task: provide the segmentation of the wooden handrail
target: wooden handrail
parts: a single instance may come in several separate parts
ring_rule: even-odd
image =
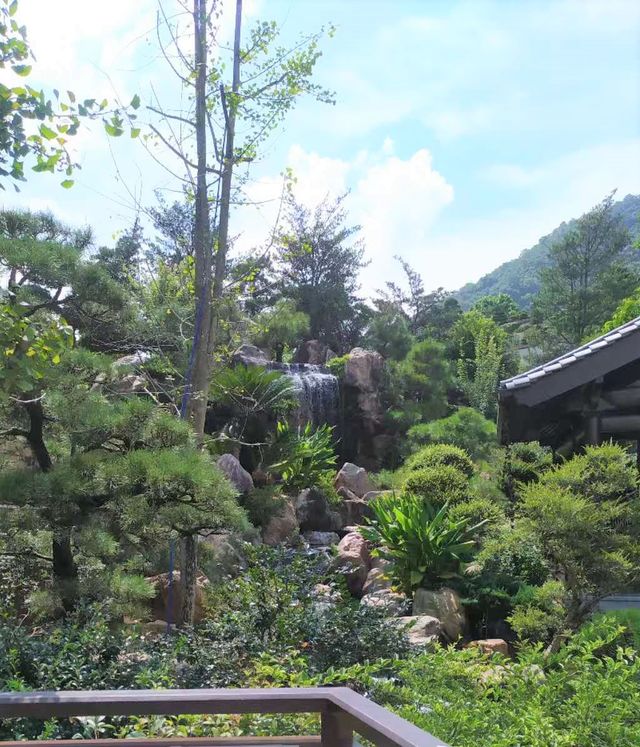
[[[380,747],[447,747],[444,743],[405,720],[347,688],[331,688],[204,689],[174,690],[61,691],[0,693],[0,717],[26,717],[41,719],[60,717],[101,715],[105,716],[272,713],[276,714],[299,713],[319,713],[321,717],[321,735],[304,737],[259,737],[151,739],[119,740],[110,739],[90,740],[75,739],[66,743],[79,747],[142,747],[193,747],[215,745],[246,745],[267,744],[332,747],[352,747],[354,731]],[[29,746],[62,747],[65,742],[58,740],[46,742],[0,742],[0,747]]]

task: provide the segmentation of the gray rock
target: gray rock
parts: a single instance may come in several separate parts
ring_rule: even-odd
[[[362,392],[366,392],[370,393],[378,391],[381,381],[384,365],[384,358],[377,352],[360,348],[354,348],[349,354],[345,367],[345,384]]]
[[[375,490],[375,486],[371,482],[365,469],[349,462],[345,462],[335,478],[334,483],[336,489],[345,488],[353,493],[359,498],[363,496],[367,493]]]
[[[466,627],[466,618],[460,597],[455,591],[446,587],[437,590],[417,589],[414,595],[413,604],[413,615],[426,615],[437,618],[441,623],[443,633],[449,641],[455,641],[463,635]]]
[[[232,356],[232,361],[237,364],[252,365],[263,365],[269,361],[267,354],[257,346],[245,343],[238,347]]]
[[[342,573],[345,577],[348,589],[353,596],[360,597],[370,568],[371,556],[365,540],[358,532],[348,534],[340,540],[337,550],[337,555],[332,561],[330,569]]]
[[[331,359],[336,357],[336,354],[325,344],[317,340],[309,340],[301,345],[296,351],[295,360],[296,363],[317,365],[324,365]]]
[[[304,537],[311,547],[326,547],[339,544],[340,539],[338,534],[334,532],[312,531],[304,532]]]
[[[332,509],[324,493],[316,488],[309,488],[302,491],[296,500],[295,509],[296,515],[302,532],[313,531],[337,531],[344,525],[341,516]]]
[[[237,458],[231,454],[222,454],[217,461],[218,468],[224,473],[231,483],[235,486],[239,493],[246,494],[253,490],[254,486],[253,480],[250,473],[243,468]]]
[[[211,555],[210,561],[213,565],[216,577],[236,577],[246,570],[248,566],[243,547],[244,543],[241,537],[228,533],[211,534],[202,538],[202,542]],[[211,566],[207,564],[207,574],[211,575],[210,570]]]
[[[358,526],[364,524],[366,518],[371,518],[373,513],[367,503],[361,499],[345,500],[340,507],[340,511],[344,526]]]
[[[440,638],[442,634],[442,627],[439,619],[428,615],[414,615],[412,616],[404,616],[398,618],[398,623],[405,631],[411,646],[418,647],[433,646]]]
[[[262,539],[265,544],[271,546],[276,546],[282,544],[290,544],[295,542],[299,536],[299,526],[295,510],[291,502],[287,501],[277,515],[271,517],[269,521],[262,531]]]
[[[372,568],[369,572],[363,588],[363,594],[366,595],[384,590],[391,590],[392,586],[392,579],[387,575],[383,569],[379,568]]]

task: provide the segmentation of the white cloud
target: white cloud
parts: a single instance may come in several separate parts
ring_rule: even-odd
[[[314,207],[326,197],[333,198],[352,188],[347,203],[350,223],[361,225],[367,258],[373,260],[362,277],[364,291],[370,292],[383,285],[384,281],[398,275],[398,268],[393,255],[400,254],[410,260],[419,259],[424,249],[428,234],[441,211],[453,201],[453,188],[433,166],[431,154],[425,149],[420,149],[406,160],[390,154],[393,143],[387,138],[378,152],[359,152],[351,161],[329,158],[295,145],[289,151],[287,163],[293,170],[296,180],[293,190],[298,200],[309,207]],[[267,177],[251,184],[245,190],[248,200],[254,203],[238,209],[235,224],[242,226],[237,245],[245,251],[266,243],[276,221],[282,192],[282,178]]]
[[[395,157],[387,157],[380,163],[370,166],[354,188],[353,199],[355,210],[354,218],[361,224],[368,258],[372,261],[371,266],[365,271],[363,279],[365,288],[370,289],[381,286],[381,278],[390,279],[398,272],[393,256],[399,254],[411,261],[420,256],[425,247],[428,234],[441,211],[453,201],[454,189],[440,173],[433,168],[431,155],[427,149],[420,149],[406,160]]]

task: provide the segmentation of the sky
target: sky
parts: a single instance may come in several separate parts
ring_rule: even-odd
[[[395,256],[400,255],[422,274],[426,288],[456,289],[513,258],[563,221],[581,215],[615,188],[619,197],[640,193],[640,3],[633,0],[304,0],[245,0],[245,30],[259,19],[277,20],[286,44],[332,23],[336,35],[324,40],[314,80],[335,92],[335,106],[303,98],[250,167],[244,193],[254,205],[235,208],[230,225],[237,251],[251,251],[267,242],[277,217],[284,168],[293,168],[297,199],[312,207],[324,198],[350,191],[345,203],[350,223],[359,225],[369,264],[361,276],[365,296],[402,275]],[[145,105],[156,96],[166,105],[179,107],[179,94],[156,40],[157,0],[65,0],[61,3],[20,0],[19,21],[25,24],[36,59],[30,85],[73,90],[78,96],[127,100],[137,92]],[[69,223],[93,226],[98,244],[111,244],[133,221],[140,206],[154,205],[156,189],[172,200],[178,187],[175,179],[151,159],[138,140],[106,137],[97,122],[82,130],[74,145],[82,167],[71,190],[62,189],[56,176],[34,174],[19,194],[1,193],[3,206],[50,210]],[[220,38],[231,37],[231,8],[225,8]],[[175,11],[174,0],[162,0],[168,15]]]

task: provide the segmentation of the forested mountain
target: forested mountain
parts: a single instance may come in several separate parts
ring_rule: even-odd
[[[464,308],[469,307],[482,296],[508,293],[522,308],[528,308],[540,288],[539,271],[547,265],[549,247],[575,226],[576,218],[568,222],[564,222],[548,235],[541,238],[537,244],[530,248],[523,250],[519,257],[503,264],[474,283],[468,283],[454,294]],[[621,216],[624,224],[629,230],[634,240],[640,236],[640,195],[629,195],[614,204],[614,214]],[[624,252],[625,258],[632,264],[640,266],[640,252],[630,245]]]

